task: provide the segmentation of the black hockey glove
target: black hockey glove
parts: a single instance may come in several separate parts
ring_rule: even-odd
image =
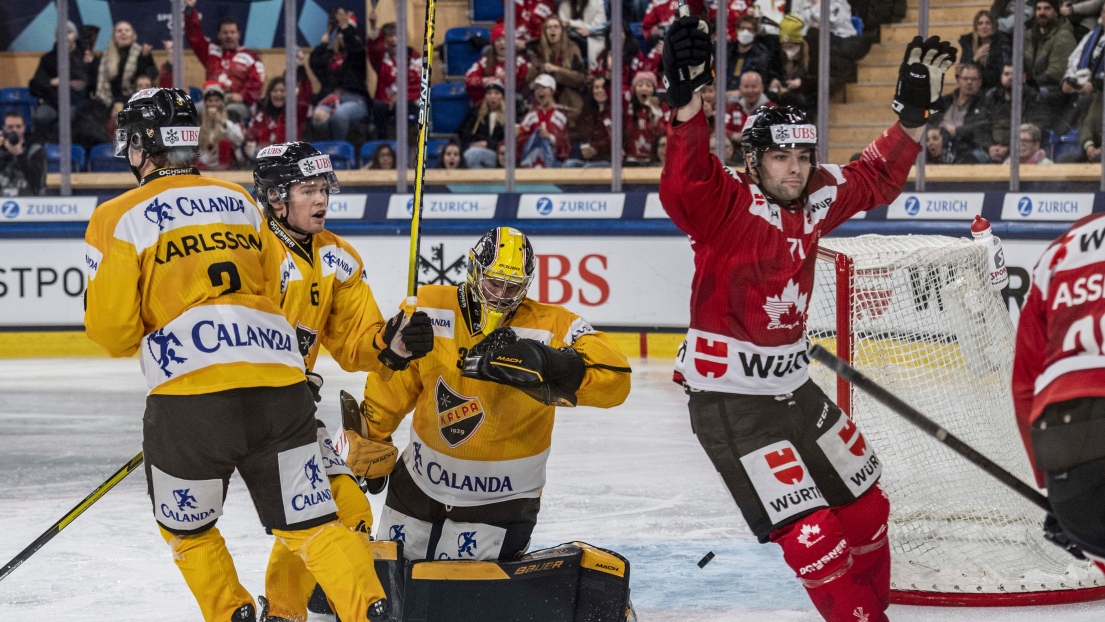
[[[324,383],[322,376],[316,373],[310,371],[306,371],[305,374],[308,386],[316,403],[321,402],[321,389]]]
[[[515,343],[494,349],[474,359],[467,359],[463,375],[514,387],[523,391],[538,401],[548,405],[576,406],[576,393],[582,383],[586,370],[582,357],[571,347],[556,349],[531,339],[520,339]]]
[[[425,312],[417,311],[408,317],[402,311],[388,321],[377,336],[377,346],[381,351],[377,358],[392,371],[401,371],[406,369],[411,361],[425,356],[433,349],[434,337],[432,325],[429,318]]]
[[[711,40],[707,23],[696,16],[685,15],[678,18],[668,29],[664,37],[664,46],[662,55],[663,71],[663,79],[666,89],[666,99],[672,108],[680,108],[689,104],[695,91],[713,81],[711,63],[714,45]]]
[[[1043,525],[1043,537],[1081,561],[1086,559],[1084,555],[1078,546],[1072,542],[1064,531],[1055,517],[1050,513],[1046,515]]]
[[[903,128],[915,128],[923,126],[928,120],[930,110],[940,112],[935,107],[940,99],[946,71],[956,62],[957,50],[949,43],[934,36],[924,41],[918,36],[907,46],[904,59],[900,67],[898,80],[892,107],[898,115]]]

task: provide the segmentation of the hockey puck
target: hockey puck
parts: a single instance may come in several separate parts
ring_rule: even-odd
[[[705,567],[716,555],[711,551],[706,554],[697,564],[700,569]]]

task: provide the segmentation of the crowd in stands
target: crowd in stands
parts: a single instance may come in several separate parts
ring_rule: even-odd
[[[515,58],[506,58],[507,33],[502,22],[490,24],[490,38],[471,38],[475,60],[462,79],[468,110],[449,136],[439,136],[431,161],[441,168],[502,168],[507,148],[513,148],[520,167],[610,167],[615,122],[622,125],[622,161],[625,166],[659,166],[663,161],[671,113],[662,95],[663,32],[677,16],[679,0],[622,0],[624,28],[611,32],[608,0],[515,0]],[[280,75],[267,80],[259,54],[242,47],[242,30],[232,17],[220,19],[214,40],[206,38],[198,0],[185,0],[184,35],[206,74],[197,104],[202,116],[199,166],[210,171],[247,168],[257,150],[285,138],[285,103],[294,96],[298,127],[304,140],[351,142],[366,169],[396,168],[395,127],[417,121],[422,58],[408,46],[406,67],[398,67],[396,24],[378,24],[374,10],[367,13],[363,39],[356,14],[335,9],[328,30],[313,49],[298,51],[294,92]],[[942,98],[942,113],[933,115],[924,141],[929,163],[1002,163],[1011,159],[1013,70],[1012,32],[1016,18],[1026,19],[1020,161],[1026,163],[1101,161],[1101,89],[1105,76],[1105,0],[995,0],[989,9],[976,12],[971,31],[960,37],[954,89]],[[726,75],[702,91],[711,124],[718,106],[724,106],[725,152],[730,163],[741,163],[740,133],[747,118],[760,106],[790,105],[816,114],[821,0],[728,0]],[[172,66],[153,62],[150,45],[125,20],[116,23],[105,52],[94,53],[71,22],[68,35],[72,142],[89,149],[111,140],[115,113],[133,93],[154,85],[171,86]],[[0,186],[31,194],[41,191],[44,167],[41,145],[58,141],[57,46],[43,57],[28,89],[38,102],[28,138],[18,114],[6,116],[0,151]],[[830,91],[835,92],[857,77],[857,63],[879,39],[881,26],[905,18],[904,0],[826,0],[829,4]],[[505,145],[507,70],[513,71],[516,87],[516,145]],[[689,10],[706,18],[713,32],[719,0],[686,0]],[[613,59],[611,37],[622,37],[622,59]],[[622,119],[612,119],[612,99],[621,97]],[[407,100],[407,119],[396,119],[400,96]],[[622,63],[621,84],[613,85],[613,63]],[[406,93],[398,93],[400,71],[406,71]],[[369,66],[376,75],[374,92],[369,93]],[[1052,152],[1053,145],[1063,142],[1074,147]]]

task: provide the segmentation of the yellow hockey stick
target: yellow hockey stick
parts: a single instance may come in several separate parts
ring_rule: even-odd
[[[412,212],[410,249],[407,296],[408,315],[414,311],[418,277],[421,230],[421,218],[423,206],[426,145],[430,121],[430,88],[434,49],[434,30],[436,7],[436,0],[427,0],[426,10],[420,94],[420,106],[418,120],[418,147],[415,174],[415,183]]]

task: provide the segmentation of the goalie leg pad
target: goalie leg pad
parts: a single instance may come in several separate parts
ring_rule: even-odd
[[[796,573],[820,614],[829,622],[854,622],[868,615],[871,622],[886,620],[880,599],[872,588],[856,576],[855,561],[845,529],[831,508],[812,513],[772,533],[771,539],[782,547],[785,561]]]
[[[1087,557],[1096,561],[1105,561],[1105,459],[1085,463],[1061,472],[1046,472],[1048,497],[1055,517],[1068,537]]]
[[[231,557],[219,530],[213,527],[198,534],[188,535],[174,534],[159,525],[159,531],[172,550],[173,559],[198,603],[205,620],[213,621],[234,620],[233,616],[246,605],[255,606],[249,593],[240,583]]]
[[[577,542],[532,553],[512,561],[430,561],[416,562],[409,567],[408,588],[404,598],[408,618],[433,622],[483,622],[487,620],[541,620],[545,622],[612,622],[625,620],[628,608],[629,584],[629,562],[617,554]]]

